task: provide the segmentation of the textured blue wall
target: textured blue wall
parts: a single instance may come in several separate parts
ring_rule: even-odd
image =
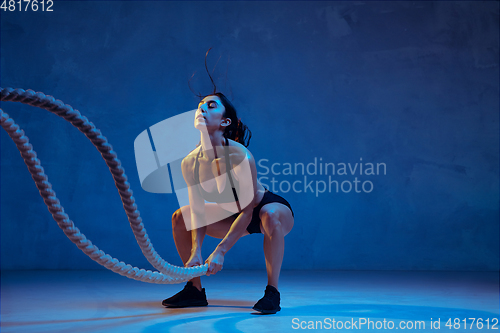
[[[150,194],[140,188],[133,151],[134,138],[144,129],[164,119],[195,108],[197,101],[186,84],[196,70],[193,86],[205,93],[209,87],[203,66],[205,51],[213,46],[209,61],[211,68],[222,55],[215,73],[222,90],[229,96],[254,134],[249,148],[263,167],[281,163],[277,171],[283,171],[283,163],[333,163],[338,167],[343,163],[386,163],[386,174],[324,175],[275,175],[275,189],[292,203],[295,214],[295,229],[287,236],[284,269],[425,270],[499,270],[499,10],[497,2],[77,2],[56,1],[52,13],[6,12],[1,14],[1,87],[28,88],[54,96],[81,111],[107,136],[124,165],[149,234],[156,249],[169,262],[180,264],[171,233],[170,216],[177,207],[174,194]],[[102,159],[84,136],[63,120],[43,110],[8,102],[1,105],[27,132],[66,211],[85,235],[104,251],[133,265],[149,268],[134,239],[110,175]],[[12,141],[1,131],[1,269],[58,268],[100,268],[67,239],[49,215]],[[225,268],[265,268],[261,234],[242,238],[226,256]],[[344,184],[345,190],[357,180],[373,186],[371,193],[339,192],[312,193],[310,188],[304,193],[305,176],[314,189],[333,179]],[[209,255],[218,242],[207,237],[203,254]],[[258,166],[263,182],[271,186],[271,175],[262,175],[267,169]],[[280,193],[294,182],[303,192]]]

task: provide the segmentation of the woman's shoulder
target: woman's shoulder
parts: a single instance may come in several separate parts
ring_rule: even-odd
[[[243,160],[247,159],[248,160],[253,160],[253,157],[248,148],[246,147],[242,144],[236,141],[229,139],[228,138],[229,148],[229,152],[231,159],[232,164],[240,164]]]
[[[201,148],[201,145],[200,145],[194,149],[190,152],[189,152],[187,156],[183,158],[181,165],[182,165],[182,168],[188,167],[194,165],[196,158]]]

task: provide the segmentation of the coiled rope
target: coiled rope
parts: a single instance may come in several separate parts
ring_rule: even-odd
[[[54,97],[30,90],[6,88],[0,88],[0,101],[6,101],[19,102],[44,109],[53,113],[69,122],[87,137],[101,154],[107,165],[112,175],[134,235],[143,253],[147,259],[159,272],[155,272],[137,268],[116,259],[105,253],[87,239],[68,217],[56,196],[32,145],[17,124],[1,108],[1,125],[15,143],[49,211],[56,222],[70,240],[81,250],[93,260],[110,270],[126,277],[145,282],[163,284],[180,283],[205,274],[208,268],[207,264],[188,268],[171,265],[160,257],[154,249],[143,224],[123,168],[120,161],[110,145],[99,129],[77,110],[59,100],[55,100]]]

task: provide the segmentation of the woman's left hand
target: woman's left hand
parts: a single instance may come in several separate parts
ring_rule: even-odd
[[[208,265],[208,269],[206,274],[207,276],[215,274],[221,270],[222,270],[224,259],[224,254],[217,250],[216,250],[206,259],[205,263],[209,264]]]

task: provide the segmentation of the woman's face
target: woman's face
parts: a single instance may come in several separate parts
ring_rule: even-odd
[[[216,130],[225,125],[229,125],[230,121],[229,119],[224,117],[225,109],[219,97],[217,96],[207,96],[199,103],[198,108],[195,115],[195,128],[199,129],[204,128],[211,133]]]

